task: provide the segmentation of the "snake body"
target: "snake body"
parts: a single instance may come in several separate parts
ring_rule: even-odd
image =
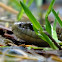
[[[33,29],[32,24],[33,23],[27,22],[18,22],[20,23],[15,23],[12,28],[12,30],[17,37],[26,41],[27,45],[28,43],[40,46],[44,46],[42,47],[46,46],[49,46],[48,43],[39,38],[38,34],[37,36]],[[58,36],[58,37],[61,41],[62,39],[62,34],[61,36],[62,32],[61,34],[62,30],[62,29],[58,28],[57,27],[57,31],[56,29]]]

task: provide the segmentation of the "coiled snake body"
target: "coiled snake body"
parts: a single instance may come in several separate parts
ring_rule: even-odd
[[[17,37],[26,41],[27,45],[28,43],[40,46],[49,46],[48,43],[39,38],[38,35],[37,36],[33,29],[32,24],[29,22],[18,22],[20,23],[15,23],[12,28],[12,30]],[[61,30],[58,26],[56,30],[57,31],[58,37],[58,39],[62,41],[62,28]]]

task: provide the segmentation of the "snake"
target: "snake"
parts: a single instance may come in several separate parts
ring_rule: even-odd
[[[14,25],[12,26],[12,30],[13,32],[16,36],[17,37],[21,39],[26,41],[27,44],[37,45],[40,46],[45,47],[49,46],[49,44],[43,40],[37,35],[33,29],[33,24],[30,22],[18,22],[14,23]],[[56,30],[58,38],[58,39],[62,41],[62,28],[58,27],[57,26]],[[45,30],[44,26],[43,29]]]

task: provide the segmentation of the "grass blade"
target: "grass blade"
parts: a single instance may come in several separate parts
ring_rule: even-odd
[[[51,26],[49,20],[48,22],[48,17],[45,18],[46,23],[45,27],[47,32],[51,35],[52,34],[51,31]]]
[[[53,30],[57,31],[56,30],[56,26],[57,22],[56,17],[53,25]]]
[[[19,2],[16,0],[10,0],[10,1],[15,3],[16,5],[16,6],[20,7],[21,6]]]
[[[39,34],[37,29],[33,26],[33,28],[35,32],[38,36],[49,44],[51,48],[54,48],[52,49],[57,50],[58,49],[50,39],[47,35],[42,32],[40,33],[42,34]]]
[[[52,36],[54,40],[55,38],[56,42],[58,42],[58,39],[57,34],[53,27],[52,28]]]
[[[24,12],[23,7],[17,16],[17,20],[20,21],[22,17]],[[32,4],[33,0],[30,0],[28,4],[28,7]],[[26,3],[26,0],[23,0],[24,4]],[[20,6],[21,6],[21,5],[20,4]]]
[[[52,0],[51,4],[50,4],[46,14],[46,16],[47,18],[50,13],[54,5],[55,1],[56,0]]]
[[[28,3],[28,5],[26,6],[30,7],[30,6],[33,2],[33,0],[29,0]]]
[[[62,22],[58,15],[57,14],[53,8],[52,11],[59,24],[62,28]]]
[[[57,33],[56,32],[56,28],[57,20],[56,17],[52,28],[52,37],[56,40],[58,40]],[[57,14],[58,16],[58,11]],[[58,41],[56,41],[56,42],[57,42]]]
[[[24,12],[23,7],[20,12],[19,12],[17,16],[17,20],[20,21],[22,17]]]
[[[26,0],[23,0],[24,5],[26,2]]]
[[[42,27],[41,26],[34,16],[33,16],[31,12],[28,8],[29,7],[25,7],[27,6],[21,2],[20,3],[23,8],[25,12],[29,18],[33,25],[33,27],[37,35],[39,35],[40,38],[44,40],[49,44],[51,48],[56,49],[58,49],[56,46],[50,39],[43,31]],[[41,33],[41,34],[40,35],[40,33]]]
[[[33,15],[26,5],[21,2],[20,3],[24,10],[27,15],[34,26],[37,30],[39,30],[43,31],[43,29],[40,24]]]
[[[40,37],[45,41],[46,41],[42,35],[40,35],[38,30],[33,26],[33,28],[36,34],[40,36],[38,37],[42,36]]]
[[[17,20],[20,21],[22,17],[24,12],[23,7],[20,12],[19,12],[17,16]],[[24,5],[26,2],[26,0],[23,0]],[[21,6],[21,5],[20,4],[20,6]]]
[[[48,9],[45,17],[46,25],[46,31],[51,35],[52,34],[51,30],[51,26],[49,21],[48,20],[48,16],[50,13],[53,7],[55,0],[52,0],[52,1]]]
[[[45,40],[50,46],[52,48],[55,50],[59,49],[56,47],[56,46],[48,36],[42,32],[41,33],[42,35]],[[41,36],[40,34],[40,38],[43,38]]]
[[[56,28],[57,20],[56,17],[52,28],[52,37],[57,41],[55,42],[60,42],[58,39],[56,31]],[[60,12],[57,12],[57,16],[59,13]]]

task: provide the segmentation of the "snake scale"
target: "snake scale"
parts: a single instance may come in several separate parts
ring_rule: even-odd
[[[12,28],[13,33],[19,38],[25,40],[27,44],[31,44],[36,45],[45,47],[44,46],[46,47],[47,46],[49,46],[48,43],[39,38],[38,34],[37,36],[33,29],[32,24],[33,23],[27,22],[17,22],[16,24],[15,22]],[[58,39],[62,41],[62,29],[58,27],[57,26],[57,30],[56,28]]]

